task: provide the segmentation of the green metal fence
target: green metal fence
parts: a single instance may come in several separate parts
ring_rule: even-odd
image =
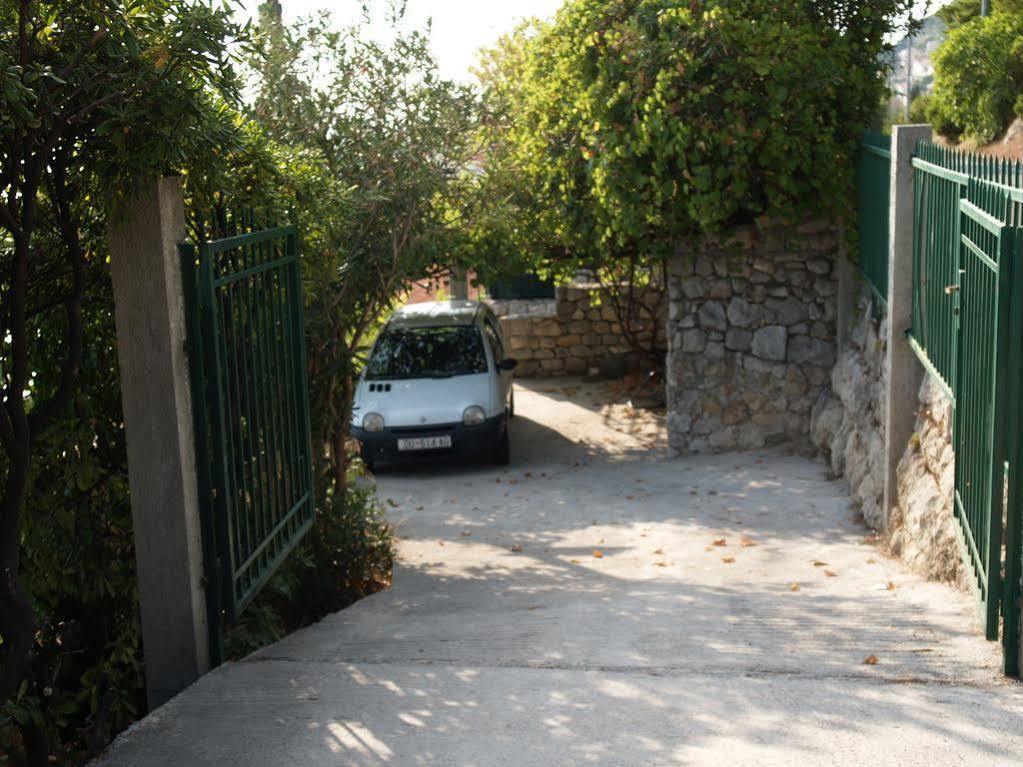
[[[209,601],[218,606],[230,621],[236,618],[309,529],[315,519],[302,293],[296,228],[292,226],[256,227],[250,214],[219,225],[222,236],[196,245],[181,245],[188,320],[189,353],[197,435],[197,456],[207,570],[218,573],[217,583],[209,583]]]
[[[888,293],[889,251],[889,209],[890,191],[891,137],[868,131],[862,135],[857,161],[859,265],[860,270],[878,301],[886,305]]]
[[[952,313],[959,321],[953,438],[955,457],[955,514],[964,561],[969,565],[988,639],[998,639],[1001,586],[1005,427],[1011,303],[1023,295],[1013,290],[1015,229],[1005,223],[1009,208],[1008,194],[986,182],[971,178],[964,198],[959,201],[960,217],[959,278],[951,294],[953,305]]]
[[[1023,164],[982,157],[921,142],[913,159],[915,173],[913,326],[909,334],[910,343],[926,367],[942,381],[954,407],[955,494],[954,511],[963,558],[970,572],[987,638],[998,639],[1001,616],[1006,674],[1019,676],[1021,538],[1020,525],[1023,515],[1023,342]]]
[[[914,280],[913,319],[910,343],[944,384],[950,396],[954,397],[957,386],[957,315],[952,311],[953,297],[959,277],[960,224],[959,205],[972,178],[987,181],[1005,190],[1009,196],[1009,207],[1005,214],[1006,224],[1019,225],[1023,219],[1023,163],[1015,163],[920,142],[913,159],[915,171],[915,205],[913,258]]]

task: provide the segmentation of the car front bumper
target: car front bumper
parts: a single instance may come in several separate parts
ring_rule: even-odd
[[[372,461],[397,461],[435,456],[456,455],[461,457],[480,456],[490,456],[507,427],[506,415],[502,414],[475,426],[467,426],[461,423],[398,427],[388,427],[379,432],[368,432],[360,427],[352,427],[352,436],[360,442],[363,448],[363,458]],[[398,439],[439,437],[451,436],[451,447],[422,450],[398,450]]]

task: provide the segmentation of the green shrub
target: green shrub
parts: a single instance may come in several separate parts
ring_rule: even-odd
[[[37,617],[37,631],[27,674],[15,697],[0,706],[0,765],[27,763],[75,764],[95,753],[146,710],[131,511],[128,499],[127,474],[110,285],[101,256],[91,264],[92,297],[84,314],[89,344],[81,367],[79,391],[55,428],[37,444],[32,476],[32,490],[25,508],[21,550],[21,574]],[[60,322],[41,324],[42,340],[58,344]],[[54,370],[40,367],[38,387],[52,386]]]
[[[993,139],[1006,128],[1016,115],[1023,111],[1023,14],[996,12],[990,16],[974,18],[951,31],[934,56],[935,72],[934,98],[928,113],[938,132],[954,139],[964,136],[986,143]]]
[[[329,614],[344,608],[364,597],[389,586],[394,552],[394,534],[371,488],[354,480],[341,497],[329,493],[318,508],[315,526],[236,625],[227,632],[225,650],[228,657],[238,659],[280,638],[289,632],[317,621]]]
[[[914,97],[910,103],[909,112],[909,122],[912,124],[922,124],[930,121],[929,112],[932,107],[933,97],[930,93],[923,93]]]

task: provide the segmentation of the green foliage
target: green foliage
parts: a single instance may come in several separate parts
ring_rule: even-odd
[[[104,259],[103,232],[94,229],[90,237],[98,255],[90,263],[90,299],[85,310],[86,346],[77,393],[55,427],[37,445],[22,535],[21,574],[37,617],[38,628],[29,671],[16,696],[0,707],[0,743],[16,744],[31,738],[42,741],[58,763],[77,763],[96,751],[145,711],[134,549],[128,491],[111,292]],[[39,325],[42,341],[61,344],[62,327],[54,322]],[[41,367],[36,384],[42,389],[53,389],[58,370]]]
[[[909,112],[909,124],[922,124],[930,122],[930,117],[933,106],[933,96],[929,93],[922,93],[915,96],[910,103]]]
[[[425,33],[403,29],[401,6],[392,9],[392,41],[381,44],[366,24],[338,30],[325,13],[287,29],[272,17],[264,18],[260,55],[253,60],[252,85],[255,95],[251,115],[275,142],[293,152],[306,153],[322,170],[308,195],[299,196],[298,219],[302,222],[313,405],[317,417],[317,442],[326,448],[315,452],[328,458],[319,469],[342,488],[348,475],[346,442],[351,414],[352,382],[373,325],[413,281],[451,265],[451,213],[457,206],[446,201],[458,190],[457,180],[476,153],[476,129],[481,109],[472,89],[439,78]]]
[[[229,657],[240,658],[280,638],[288,631],[311,623],[389,585],[395,548],[393,528],[388,524],[372,488],[356,482],[349,483],[342,494],[328,493],[318,508],[316,525],[295,553],[291,556],[226,637],[226,651]]]
[[[935,73],[934,98],[928,113],[938,132],[955,139],[964,136],[986,144],[1006,128],[1015,116],[1023,114],[1023,13],[1006,11],[993,12],[989,17],[977,17],[951,30],[934,57]]]
[[[873,114],[883,87],[877,61],[894,16],[907,6],[902,2],[768,2],[764,0],[714,0],[700,4],[667,0],[569,0],[550,25],[517,41],[521,49],[498,73],[489,72],[490,92],[512,115],[504,146],[496,154],[534,191],[530,224],[548,229],[570,255],[570,272],[580,262],[615,263],[636,254],[655,260],[673,252],[681,238],[765,217],[824,216],[846,210],[852,186],[849,159],[858,132]]]
[[[937,15],[951,28],[960,26],[980,16],[981,8],[981,0],[952,0],[954,1],[944,6],[937,11]],[[991,12],[1023,13],[1023,0],[990,0]]]
[[[228,49],[240,32],[230,7],[193,0],[138,0],[129,4],[0,1],[0,387],[3,391],[0,419],[0,571],[13,573],[0,582],[0,763],[79,763],[144,711],[133,541],[126,475],[112,303],[105,240],[110,212],[143,181],[179,167],[221,145],[234,126],[223,123],[219,103],[238,94]]]

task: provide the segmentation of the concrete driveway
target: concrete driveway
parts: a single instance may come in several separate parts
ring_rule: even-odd
[[[220,668],[120,738],[101,764],[112,766],[262,765],[643,765],[1023,765],[1023,688],[1000,677],[998,647],[980,638],[970,597],[945,586],[920,581],[878,550],[850,507],[841,484],[827,480],[822,463],[778,451],[669,460],[659,419],[623,406],[604,407],[614,388],[570,382],[518,384],[511,468],[436,466],[382,472],[378,483],[402,539],[392,587],[239,663]]]

